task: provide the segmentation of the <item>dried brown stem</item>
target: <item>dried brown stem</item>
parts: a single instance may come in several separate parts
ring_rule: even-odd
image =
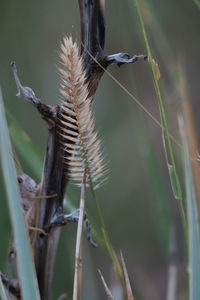
[[[59,209],[62,209],[64,193],[67,182],[65,175],[64,177],[63,154],[63,149],[64,148],[60,147],[59,136],[57,132],[56,124],[49,129],[46,155],[43,174],[41,188],[40,196],[51,195],[55,194],[58,195],[49,199],[41,199],[39,207],[39,213],[38,228],[46,228],[51,222],[51,220]],[[35,260],[38,279],[41,295],[41,299],[48,299],[49,289],[50,289],[53,271],[53,267],[60,233],[60,228],[49,227],[48,236],[38,235],[35,247]]]
[[[80,13],[81,17],[81,28],[82,50],[82,55],[84,63],[84,68],[86,69],[89,92],[88,97],[93,97],[95,93],[98,86],[100,80],[105,70],[108,66],[112,64],[116,64],[119,66],[129,63],[133,63],[138,60],[143,59],[145,60],[148,57],[145,55],[135,55],[131,58],[128,53],[119,53],[107,56],[104,56],[105,32],[104,1],[100,0],[79,0]]]

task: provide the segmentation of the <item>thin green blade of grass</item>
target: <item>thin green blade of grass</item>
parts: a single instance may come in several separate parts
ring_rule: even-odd
[[[17,257],[18,269],[21,285],[23,298],[31,300],[39,300],[40,298],[36,276],[34,268],[25,224],[20,202],[20,197],[18,188],[16,172],[14,162],[12,156],[12,151],[6,119],[1,91],[0,92],[0,139],[1,159],[3,172],[8,199],[10,212],[13,228],[17,253]]]
[[[198,212],[196,195],[195,190],[194,181],[191,163],[190,157],[189,148],[185,132],[184,123],[183,119],[179,117],[179,126],[182,138],[184,150],[184,161],[185,173],[186,195],[186,201],[188,224],[188,233],[189,245],[188,249],[189,267],[189,300],[199,300],[200,298],[200,250],[199,229]]]
[[[143,20],[138,2],[138,0],[129,0],[130,4],[135,3],[138,16],[139,17],[140,25],[146,48],[149,62],[150,69],[151,69],[154,87],[158,101],[158,103],[161,119],[161,124],[164,126],[162,131],[164,151],[169,173],[169,175],[174,196],[177,200],[182,224],[185,237],[187,244],[187,227],[184,209],[182,199],[182,193],[180,185],[176,168],[174,156],[168,128],[163,102],[160,89],[156,75],[155,63],[152,57],[151,51],[146,32]]]
[[[6,293],[2,280],[0,275],[0,296],[1,300],[9,300],[6,294]]]

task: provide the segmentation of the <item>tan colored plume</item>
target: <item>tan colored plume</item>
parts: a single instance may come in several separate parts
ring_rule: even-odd
[[[94,188],[99,186],[104,176],[104,168],[101,150],[101,144],[94,129],[94,121],[91,110],[91,98],[88,98],[88,88],[86,82],[86,75],[83,69],[83,62],[78,49],[77,44],[73,42],[71,37],[65,37],[61,46],[60,56],[62,63],[62,68],[59,70],[62,76],[62,82],[60,92],[64,98],[60,106],[61,107],[60,122],[60,132],[65,152],[65,161],[69,176],[72,180],[74,182],[79,185],[81,184],[85,167],[87,168],[87,183],[92,183]]]

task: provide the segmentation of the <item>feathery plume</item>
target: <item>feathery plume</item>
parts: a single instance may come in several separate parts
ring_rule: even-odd
[[[86,74],[83,68],[83,62],[78,50],[77,44],[73,42],[71,37],[65,37],[61,46],[61,50],[60,57],[62,61],[62,68],[59,70],[62,77],[62,82],[60,92],[64,98],[60,106],[61,110],[60,117],[60,133],[62,137],[62,143],[64,147],[65,161],[69,176],[73,182],[79,185],[81,184],[85,167],[87,168],[87,183],[92,183],[94,188],[98,187],[104,174],[104,168],[101,150],[101,144],[94,129],[94,121],[91,110],[91,98],[88,98],[88,89],[86,81]]]

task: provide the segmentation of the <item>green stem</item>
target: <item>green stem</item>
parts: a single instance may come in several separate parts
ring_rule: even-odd
[[[187,224],[184,209],[182,199],[182,194],[180,185],[176,168],[174,156],[171,142],[167,123],[164,107],[160,90],[158,82],[156,75],[155,66],[152,58],[151,51],[148,40],[141,13],[138,2],[138,0],[135,0],[136,7],[139,18],[141,28],[147,52],[150,68],[152,73],[154,86],[158,101],[159,110],[160,112],[161,120],[164,130],[163,134],[166,138],[170,160],[172,166],[173,172],[176,191],[175,199],[176,198],[177,198],[180,215],[183,229],[186,242],[188,245]],[[165,149],[164,148],[167,163],[168,165],[168,160],[167,149]],[[168,171],[169,169],[169,164],[168,166]],[[165,144],[164,147],[165,148]]]

